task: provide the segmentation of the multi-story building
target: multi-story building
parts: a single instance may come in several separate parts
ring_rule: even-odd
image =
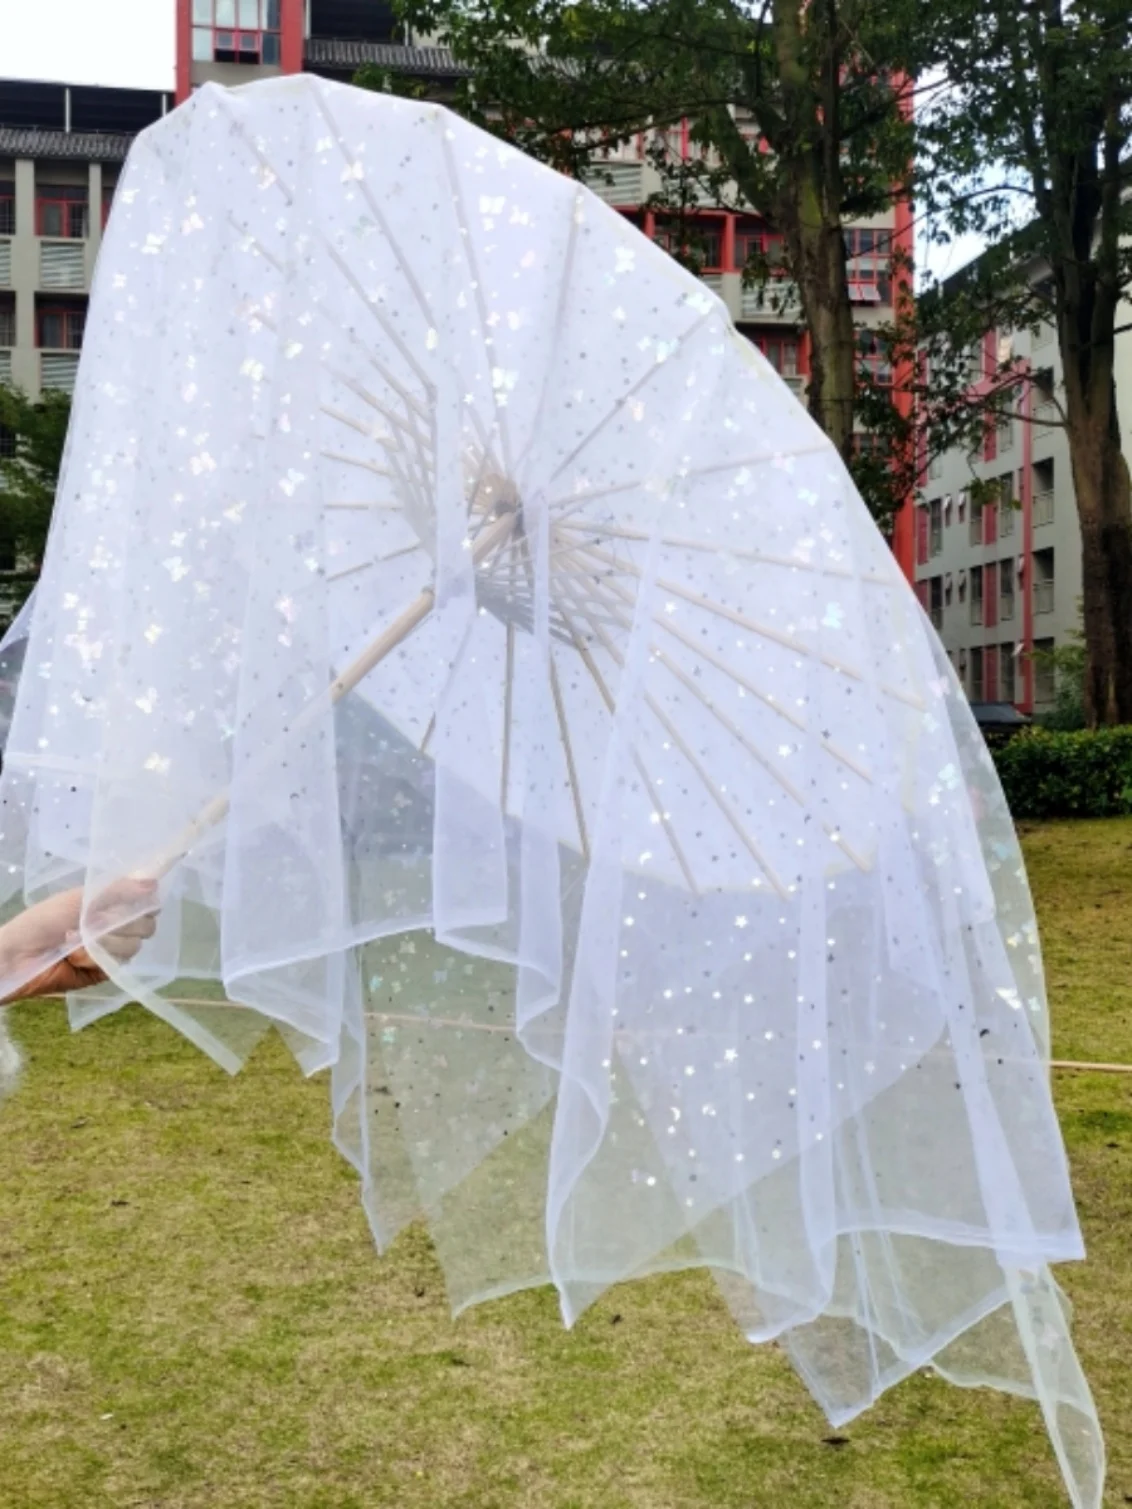
[[[348,81],[365,64],[426,83],[441,98],[462,72],[448,51],[403,34],[391,5],[380,0],[164,0],[177,6],[175,93],[0,81],[0,380],[13,382],[34,396],[47,387],[70,391],[74,383],[92,274],[117,179],[134,134],[208,80],[234,86],[258,77],[305,70]],[[803,397],[809,368],[809,345],[795,292],[785,278],[771,276],[761,286],[743,277],[753,253],[773,267],[782,241],[759,215],[725,212],[705,203],[693,212],[703,278],[725,301],[739,329],[754,342],[797,393]],[[898,203],[889,214],[848,232],[850,289],[862,334],[862,361],[873,365],[882,381],[891,376],[871,346],[869,328],[892,312],[892,255],[911,252],[911,218],[907,205]],[[647,206],[662,185],[644,137],[620,150],[591,177],[591,188],[661,243],[674,240],[673,224]],[[15,564],[0,542],[0,623],[7,617],[4,578]],[[669,148],[684,158],[692,151],[686,127],[668,133]],[[13,443],[0,430],[0,447]]]
[[[1072,645],[1081,629],[1082,563],[1081,539],[1061,404],[1063,385],[1060,356],[1053,325],[1045,323],[1036,332],[988,333],[971,357],[971,388],[999,383],[1008,364],[1018,376],[1013,386],[1013,416],[985,429],[980,448],[972,455],[955,448],[929,462],[915,513],[915,585],[922,604],[929,613],[972,703],[1009,703],[1025,714],[1047,711],[1056,698],[1056,680],[1052,659],[1042,652]],[[1132,334],[1118,336],[1118,393],[1128,411],[1122,431],[1127,449],[1132,416]],[[999,501],[977,505],[985,490],[973,483],[998,483]],[[1032,277],[1039,282],[1049,270],[1036,266]]]

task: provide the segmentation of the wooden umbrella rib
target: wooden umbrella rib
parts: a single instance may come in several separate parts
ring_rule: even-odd
[[[658,577],[656,585],[664,591],[716,616],[733,623],[758,637],[764,638],[806,658],[816,659],[827,668],[865,685],[867,679],[858,671],[835,658],[813,650],[802,641],[694,592],[671,580]],[[625,572],[638,578],[642,576],[640,568],[630,561],[622,561],[593,545],[579,546],[581,552],[608,565],[618,572]],[[899,689],[883,684],[877,684],[882,693],[919,711],[924,711],[924,702]]]
[[[553,647],[549,646],[547,651],[550,669],[550,680],[560,734],[563,744],[583,859],[588,862],[590,854],[583,799],[566,715],[563,695]]]
[[[519,1036],[519,1028],[502,1023],[473,1021],[465,1019],[365,1010],[362,1017],[371,1021],[402,1024],[427,1029],[451,1028],[458,1030],[475,1030]],[[185,1008],[222,1010],[259,1011],[259,1008],[226,998],[222,999],[160,996],[160,1000],[167,1005]],[[1049,1068],[1054,1070],[1121,1075],[1132,1075],[1132,1064],[1066,1060],[1049,1060]],[[616,1029],[612,1036],[618,1041],[641,1042],[647,1036],[639,1031]],[[64,994],[52,992],[37,998],[44,1001],[64,1002],[69,998]],[[646,1035],[651,1038],[673,1038],[679,1032],[653,1030]]]
[[[508,620],[505,632],[505,676],[503,722],[503,742],[501,766],[501,783],[500,800],[501,810],[505,815],[508,810],[508,797],[510,781],[511,749],[511,732],[513,712],[513,693],[515,642],[514,624]]]
[[[653,622],[692,651],[699,658],[705,660],[802,733],[808,732],[807,722],[771,695],[765,692],[734,666],[713,651],[700,644],[666,615],[662,617],[654,615]],[[819,742],[823,751],[865,781],[872,783],[871,773],[831,741],[821,737]],[[629,605],[634,601],[633,594],[621,583],[608,576],[603,585]],[[657,648],[656,654],[664,653]]]
[[[547,480],[548,487],[574,462],[581,453],[623,409],[626,403],[661,372],[669,368],[668,362],[655,362],[616,399],[597,424],[574,448],[558,466]],[[692,323],[687,330],[676,337],[678,347],[682,348],[693,340],[712,319],[717,317],[717,311],[713,308]]]
[[[556,374],[556,366],[562,334],[566,324],[568,298],[573,276],[579,224],[580,193],[576,189],[569,199],[569,228],[559,281],[556,311],[552,329],[550,349],[545,362],[544,373],[534,417],[530,425],[528,442],[516,459],[515,472],[518,477],[529,454],[541,432],[543,417],[552,382]]]
[[[638,750],[633,746],[631,756],[658,822],[667,839],[691,893],[698,896],[699,890],[687,859],[673,829]],[[616,702],[588,648],[583,642],[575,624],[559,600],[557,606],[574,646],[611,715],[616,715]]]
[[[475,257],[475,239],[471,232],[461,183],[453,161],[451,144],[443,116],[438,110],[435,117],[437,123],[441,157],[448,180],[458,224],[461,230],[466,232],[459,239],[471,276],[472,291],[478,315],[480,336],[484,344],[484,358],[489,367],[496,365],[488,348],[489,315],[485,295],[486,279],[482,276]],[[513,453],[506,410],[496,405],[496,411],[504,470],[514,477]]]
[[[651,646],[652,651],[664,666],[700,703],[747,751],[800,807],[807,806],[802,794],[767,758],[726,713],[713,702],[680,665],[655,646]],[[841,831],[822,819],[821,825],[827,836],[863,874],[871,873],[872,865],[846,843]],[[652,710],[661,718],[660,708],[649,698]],[[628,628],[628,620],[620,616],[620,627]],[[607,643],[608,654],[616,656],[616,649]],[[610,588],[611,581],[603,581],[601,587]],[[595,623],[595,634],[604,635]]]
[[[772,865],[717,786],[706,769],[672,721],[650,693],[646,693],[644,699],[650,710],[696,773],[704,787],[778,894],[785,899],[789,893]],[[619,665],[623,666],[623,658],[599,623],[583,603],[577,606],[589,622],[591,630],[602,643],[606,651]]]
[[[903,577],[889,578],[878,574],[854,572],[849,568],[816,563],[785,555],[777,555],[741,547],[685,537],[663,535],[658,543],[665,548],[713,554],[763,564],[891,588],[901,588],[906,585]],[[644,544],[650,543],[652,536],[648,531],[608,525],[604,523],[588,524],[578,521],[556,521],[556,526],[575,532],[582,532]]]

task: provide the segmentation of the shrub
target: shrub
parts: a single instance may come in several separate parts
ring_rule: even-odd
[[[1037,728],[1029,729],[992,753],[1014,818],[1107,817],[1132,813],[1132,726],[1066,732]]]

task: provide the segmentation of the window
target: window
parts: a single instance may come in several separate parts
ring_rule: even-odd
[[[799,341],[795,335],[761,334],[754,334],[749,337],[778,374],[789,379],[799,376]]]
[[[723,232],[721,222],[716,221],[696,228],[693,248],[705,271],[720,271],[723,265]]]
[[[970,624],[980,626],[983,622],[983,569],[980,565],[971,569],[970,578]]]
[[[983,505],[972,501],[970,510],[969,529],[969,544],[973,546],[981,546],[984,540],[983,529]]]
[[[10,459],[15,457],[17,450],[17,440],[15,432],[0,424],[0,459]]]
[[[930,555],[934,557],[942,553],[943,544],[942,537],[942,500],[936,499],[929,504],[930,530]]]
[[[1005,643],[999,646],[999,695],[1002,701],[1012,704],[1016,699],[1016,660],[1013,644]]]
[[[996,543],[998,536],[998,502],[990,502],[983,509],[983,544],[990,545]]]
[[[6,298],[0,297],[0,348],[11,347],[16,344],[16,330],[15,307],[14,299],[10,297]]]
[[[975,647],[970,652],[970,700],[977,703],[985,701],[984,652],[981,647]]]
[[[37,312],[37,343],[40,348],[77,351],[81,348],[86,310],[66,307],[44,307]]]
[[[1055,508],[1054,465],[1053,460],[1036,463],[1033,468],[1033,524],[1035,528],[1053,524]]]
[[[874,332],[862,329],[858,334],[858,372],[860,376],[878,386],[887,387],[892,385],[892,368],[888,354]]]
[[[922,565],[927,563],[930,553],[929,514],[925,507],[921,506],[916,509],[916,563]]]
[[[998,588],[999,576],[993,565],[987,567],[983,573],[983,592],[984,596],[983,611],[983,623],[989,627],[996,626],[998,621]]]
[[[1035,640],[1033,649],[1034,685],[1034,703],[1040,705],[1052,703],[1056,696],[1056,676],[1053,655],[1055,642],[1052,638]]]
[[[887,457],[889,450],[888,440],[886,436],[875,432],[854,432],[853,443],[854,454],[859,457],[879,461]]]
[[[966,492],[961,492],[958,497],[957,512],[957,521],[960,525],[965,521],[967,514],[967,508],[968,498]]]
[[[1008,558],[999,563],[998,601],[999,619],[1003,623],[1012,621],[1014,617],[1014,562]]]
[[[930,590],[929,607],[931,622],[937,631],[942,630],[943,618],[943,580],[941,576],[936,576],[930,579]]]
[[[192,56],[194,60],[254,64],[278,64],[280,60],[280,0],[192,0]]]
[[[1013,450],[1014,421],[1012,415],[1003,415],[998,419],[996,442],[996,448],[998,456],[1006,456]]]
[[[986,701],[992,703],[998,701],[998,666],[999,658],[995,647],[986,647],[983,656],[983,669],[984,683],[983,694]]]
[[[845,231],[845,242],[849,296],[855,304],[890,305],[892,301],[891,231],[883,228],[859,228]]]
[[[1035,614],[1048,614],[1054,611],[1055,572],[1054,567],[1054,550],[1050,548],[1035,551],[1033,555],[1033,597]]]
[[[0,235],[14,235],[16,231],[15,204],[15,192],[14,183],[7,181],[0,181]]]
[[[1000,539],[1007,539],[1014,534],[1016,509],[1014,505],[1015,499],[1011,474],[1007,474],[999,479],[1000,488],[998,508],[998,534]]]
[[[783,234],[770,230],[763,222],[741,219],[737,222],[735,240],[735,267],[741,271],[749,265],[754,269],[764,269],[773,276],[781,276],[784,272],[785,254]]]
[[[42,185],[36,196],[36,231],[39,236],[64,239],[84,239],[88,233],[88,192],[86,186]]]

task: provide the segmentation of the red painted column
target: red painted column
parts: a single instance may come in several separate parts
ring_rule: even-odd
[[[1034,696],[1034,671],[1032,656],[1034,638],[1033,599],[1031,588],[1033,538],[1033,386],[1028,363],[1022,385],[1023,447],[1021,486],[1023,575],[1020,581],[1016,580],[1016,590],[1021,590],[1023,607],[1022,622],[1023,627],[1021,661],[1023,694],[1020,704],[1022,712],[1032,715]]]
[[[723,225],[721,264],[724,272],[733,272],[737,270],[735,263],[736,235],[736,215],[728,214],[724,216]]]
[[[192,24],[191,13],[191,0],[176,0],[177,5],[176,16],[175,46],[176,52],[175,75],[175,100],[178,105],[187,99],[191,91]]]
[[[280,46],[281,70],[285,75],[302,72],[304,56],[304,0],[281,0],[280,15]]]
[[[895,266],[893,281],[894,306],[899,310],[904,299],[912,296],[914,237],[912,205],[906,195],[895,200],[893,209],[894,221],[892,249]],[[914,499],[909,496],[902,505],[894,521],[892,549],[898,563],[909,582],[915,579]],[[913,403],[912,388],[913,365],[910,360],[896,364],[893,374],[893,399],[901,416],[907,419],[911,416]],[[898,83],[900,112],[910,119],[913,105],[911,84],[902,80]]]

